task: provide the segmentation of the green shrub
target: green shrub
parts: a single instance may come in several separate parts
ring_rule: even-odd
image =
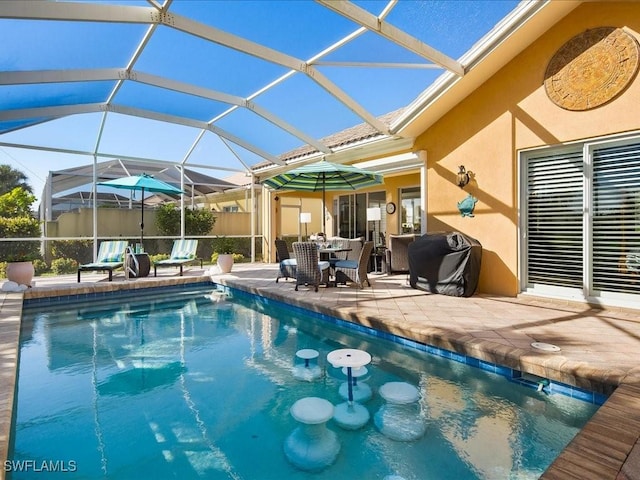
[[[190,209],[185,207],[185,232],[187,236],[194,236],[208,235],[215,224],[216,219],[210,210],[204,209]],[[162,235],[171,236],[180,235],[181,210],[172,204],[165,204],[158,208],[156,214],[156,225],[159,231]]]
[[[156,262],[162,260],[164,260],[170,258],[170,255],[168,254],[164,254],[160,253],[162,254],[149,255],[150,261],[152,265]]]
[[[32,261],[34,268],[35,271],[35,275],[40,275],[49,271],[49,267],[47,263],[44,260],[40,259],[36,259]]]
[[[11,238],[40,237],[40,222],[32,215],[31,206],[37,198],[26,189],[19,186],[0,196],[0,238]],[[33,241],[3,242],[0,249],[0,260],[7,262],[31,261],[40,257],[40,240]]]
[[[74,240],[64,241],[58,240],[51,242],[51,251],[53,258],[64,258],[76,260],[78,263],[83,264],[89,263],[93,261],[93,240]]]
[[[72,259],[64,258],[57,258],[52,261],[51,265],[51,269],[53,273],[57,274],[61,274],[76,273],[78,266],[78,262]]]
[[[160,240],[158,239],[144,238],[144,250],[146,253],[157,252],[161,251],[160,248]],[[135,238],[134,240],[130,240],[130,244],[134,246],[141,240]]]
[[[213,251],[218,253],[225,254],[229,254],[234,253],[236,247],[234,238],[224,237],[218,237],[212,241]]]
[[[16,217],[12,218],[0,217],[0,238],[13,238],[36,237],[40,237],[40,225],[39,221],[31,217]],[[28,241],[3,242],[0,252],[0,260],[7,262],[30,261],[40,257],[40,240]]]
[[[197,257],[204,259],[209,259],[214,251],[211,239],[199,239],[198,247],[196,253]]]
[[[237,253],[233,253],[232,256],[235,264],[236,262],[241,263],[245,261],[245,259],[244,255]],[[217,261],[220,254],[218,252],[214,252],[211,257],[211,262],[215,264]]]
[[[237,254],[233,254],[234,260],[234,261],[239,263],[250,262],[250,257],[245,257],[243,254],[239,253]]]
[[[10,218],[29,217],[33,217],[31,209],[32,204],[36,201],[36,197],[26,189],[20,186],[17,186],[10,191],[1,195],[0,196],[0,217]]]
[[[243,254],[245,258],[250,259],[251,255],[251,237],[233,237],[233,243],[234,241],[233,249],[233,253],[239,253]]]
[[[223,253],[232,253],[234,256],[234,262],[249,262],[251,258],[251,237],[219,237],[211,240],[211,248],[213,249],[213,253],[211,256],[213,264],[217,261],[217,257],[216,252]],[[203,259],[209,256],[207,255],[202,255]]]

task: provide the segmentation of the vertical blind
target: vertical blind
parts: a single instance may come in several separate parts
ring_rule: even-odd
[[[594,149],[592,157],[593,184],[592,251],[593,272],[592,276],[593,288],[598,291],[606,291],[640,293],[640,143],[635,144]]]
[[[585,288],[589,294],[612,292],[627,294],[640,294],[640,142],[615,144],[591,145],[590,155],[584,155],[582,145],[571,149],[563,148],[526,158],[526,279],[528,287],[543,285],[581,289]],[[584,191],[591,193],[587,198]]]
[[[527,167],[527,244],[528,286],[540,284],[582,288],[583,280],[583,164],[582,150],[576,150],[530,158]]]

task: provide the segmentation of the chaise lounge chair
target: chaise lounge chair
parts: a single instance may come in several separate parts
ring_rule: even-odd
[[[103,241],[100,245],[96,262],[92,263],[79,265],[77,273],[77,280],[79,284],[81,280],[81,271],[108,271],[108,280],[112,282],[112,273],[114,269],[122,267],[124,264],[124,259],[125,253],[128,243],[127,241]]]
[[[154,276],[157,276],[157,267],[170,266],[179,266],[179,275],[183,276],[183,265],[196,261],[200,261],[201,269],[203,265],[201,260],[196,257],[196,251],[198,244],[198,239],[180,239],[174,241],[171,253],[169,259],[161,260],[154,262]]]

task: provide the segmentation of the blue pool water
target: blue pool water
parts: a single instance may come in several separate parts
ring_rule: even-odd
[[[209,287],[196,290],[164,290],[140,303],[139,297],[119,297],[116,303],[92,302],[24,308],[17,401],[10,479],[242,479],[246,480],[293,479],[381,479],[396,474],[407,480],[442,479],[534,479],[542,473],[597,409],[597,405],[563,395],[540,392],[492,373],[359,332],[276,302],[266,302],[238,292],[231,298]],[[306,397],[320,397],[335,405],[345,402],[338,391],[346,376],[326,361],[328,352],[345,348],[361,349],[373,356],[366,376],[359,379],[373,390],[373,397],[363,404],[372,419],[360,430],[345,430],[330,420],[325,426],[336,434],[340,450],[332,464],[319,471],[308,472],[295,467],[284,452],[285,441],[299,425],[289,412],[296,401]],[[400,441],[389,438],[374,422],[374,416],[385,404],[378,391],[386,382],[405,382],[418,388],[421,400],[407,410],[411,425],[422,424],[425,432],[418,440]],[[313,381],[296,379],[302,365],[295,353],[301,349],[318,350],[317,364],[323,376]]]

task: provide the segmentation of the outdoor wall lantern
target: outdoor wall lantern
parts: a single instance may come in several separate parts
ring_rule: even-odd
[[[463,188],[468,184],[470,180],[472,175],[474,175],[472,171],[468,171],[466,170],[464,165],[460,165],[459,168],[459,172],[458,172],[456,177],[457,181],[457,185],[461,188]]]

